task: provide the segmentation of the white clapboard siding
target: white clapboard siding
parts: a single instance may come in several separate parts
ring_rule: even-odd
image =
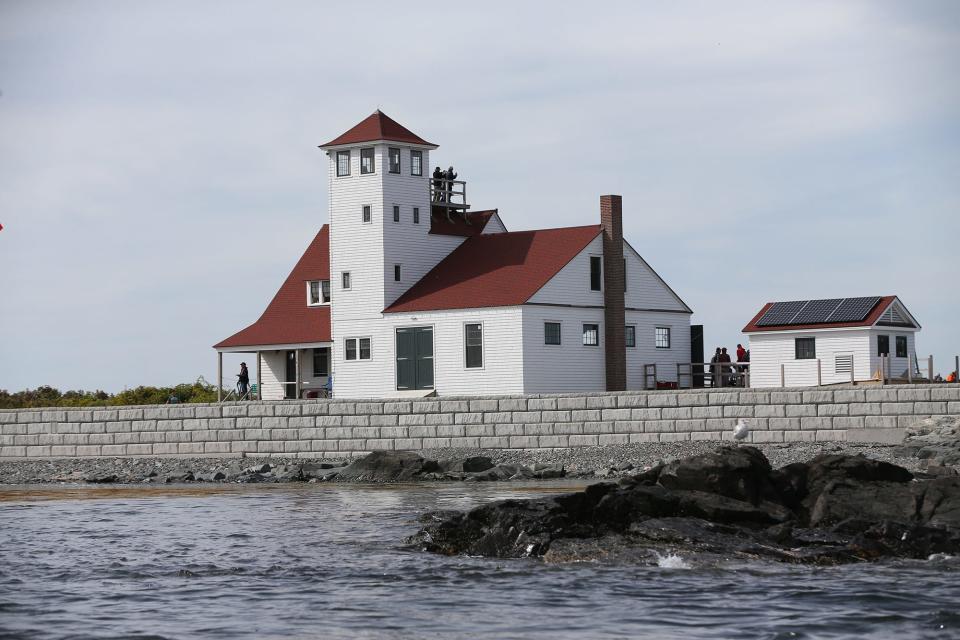
[[[590,256],[603,257],[602,236],[598,235],[590,243],[529,299],[529,303],[546,304],[603,306],[604,302],[602,291],[595,291],[590,289]]]
[[[785,386],[811,386],[817,384],[817,359],[796,360],[795,338],[815,337],[815,353],[820,362],[821,384],[833,384],[849,382],[850,374],[845,371],[837,374],[836,367],[837,356],[846,357],[852,353],[855,379],[861,381],[870,379],[873,373],[870,360],[870,330],[833,330],[759,333],[750,335],[749,342],[751,360],[750,367],[750,385],[759,388],[781,386],[781,362],[784,366]]]
[[[262,398],[266,400],[279,400],[284,398],[284,392],[281,382],[285,373],[285,358],[286,350],[281,351],[267,351],[261,352],[260,391]]]
[[[691,311],[686,305],[670,288],[651,267],[626,241],[624,247],[624,255],[626,262],[626,282],[625,305],[628,309],[649,310]]]
[[[605,391],[605,373],[603,308],[577,308],[528,304],[523,306],[523,390],[527,393],[590,391]],[[544,322],[559,322],[561,326],[561,345],[545,345]],[[583,323],[599,324],[599,346],[583,346]]]
[[[679,382],[682,387],[689,387],[691,383],[690,377],[686,374],[689,367],[682,367],[683,374],[678,381],[677,364],[689,364],[691,359],[690,314],[683,312],[674,312],[626,311],[626,324],[636,326],[636,347],[626,349],[627,375],[627,389],[643,389],[643,365],[656,364],[656,375],[658,380],[663,381]],[[657,327],[670,328],[670,348],[656,348],[655,331]]]
[[[878,336],[883,335],[889,336],[889,361],[886,372],[889,377],[907,377],[908,357],[896,357],[896,336],[907,336],[907,354],[916,361],[915,330],[898,327],[887,327],[875,326],[870,331],[869,345],[870,361],[870,370],[874,375],[881,370],[881,360],[879,354]],[[927,377],[927,360],[920,362],[920,374]],[[916,375],[917,368],[914,366],[914,375]]]
[[[523,389],[523,372],[521,322],[520,307],[498,307],[489,309],[419,312],[412,314],[387,314],[381,319],[353,322],[343,337],[372,337],[371,357],[369,361],[342,361],[343,343],[336,345],[337,358],[334,371],[334,396],[339,397],[390,397],[396,395],[396,366],[395,329],[399,327],[434,327],[434,374],[436,395],[473,395],[521,393]],[[480,369],[466,369],[464,361],[464,324],[477,322],[483,325],[484,366]]]
[[[497,212],[491,216],[483,230],[482,234],[489,234],[506,232],[506,228]]]

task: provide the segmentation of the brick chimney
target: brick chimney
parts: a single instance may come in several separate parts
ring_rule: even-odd
[[[625,282],[622,225],[622,199],[620,195],[603,195],[600,199],[601,227],[603,236],[603,279],[606,391],[621,391],[626,389],[625,314],[625,302],[624,298]]]

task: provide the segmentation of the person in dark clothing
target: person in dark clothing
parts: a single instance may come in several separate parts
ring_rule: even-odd
[[[722,348],[718,360],[721,364],[721,375],[727,374],[726,380],[734,385],[736,384],[736,380],[729,376],[735,369],[731,366],[724,366],[724,364],[733,362],[730,356],[727,352],[727,348]]]
[[[249,375],[246,363],[242,362],[240,366],[240,373],[237,374],[238,380],[240,398],[243,398],[247,395],[249,386]]]
[[[717,347],[715,353],[710,362],[711,384],[714,387],[720,386],[720,380],[719,376],[720,370],[720,365],[719,365],[721,353],[721,348]]]
[[[434,190],[433,200],[437,202],[443,202],[444,186],[444,172],[438,165],[434,170],[432,175]]]
[[[446,179],[445,190],[445,201],[450,202],[452,198],[453,185],[452,181],[456,179],[458,174],[454,170],[454,169],[451,165],[444,173],[444,178]]]

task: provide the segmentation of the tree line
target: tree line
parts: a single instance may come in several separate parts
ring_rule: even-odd
[[[62,391],[50,386],[42,386],[12,393],[6,390],[0,389],[0,409],[10,409],[44,407],[72,407],[163,404],[172,402],[185,403],[209,403],[217,401],[217,388],[200,377],[193,383],[187,383],[169,387],[140,386],[113,394],[100,390],[93,391],[75,390]]]

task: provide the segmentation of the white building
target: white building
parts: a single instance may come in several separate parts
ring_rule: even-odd
[[[568,228],[508,232],[496,210],[469,211],[463,181],[436,181],[430,174],[429,152],[437,148],[378,111],[322,147],[329,157],[329,232],[325,225],[300,261],[314,266],[295,269],[276,297],[300,298],[299,309],[274,301],[256,324],[214,346],[219,351],[259,351],[263,398],[294,397],[324,384],[332,371],[334,396],[351,398],[414,395],[500,394],[637,389],[644,383],[644,365],[656,364],[659,381],[677,381],[678,363],[690,363],[690,309],[622,237],[620,196],[602,196],[600,224]],[[328,253],[328,265],[317,264]]]
[[[870,297],[767,303],[742,331],[749,337],[750,357],[750,387],[806,386],[834,384],[883,379],[916,379],[920,377],[917,365],[915,337],[921,326],[896,296]]]

